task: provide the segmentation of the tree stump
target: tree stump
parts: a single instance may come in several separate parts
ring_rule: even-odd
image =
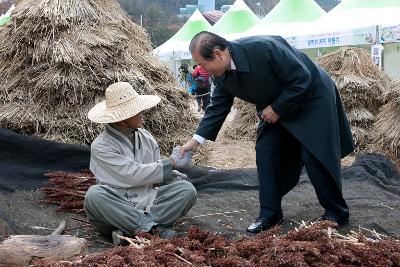
[[[14,235],[3,241],[0,245],[0,267],[19,266],[29,266],[29,265],[33,258],[43,258],[49,260],[67,260],[71,259],[75,256],[80,255],[86,251],[87,247],[87,243],[85,239],[66,235],[50,235],[46,236],[32,235]]]

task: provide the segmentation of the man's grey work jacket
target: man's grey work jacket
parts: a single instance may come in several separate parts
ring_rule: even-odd
[[[91,146],[91,150],[90,169],[95,176],[98,184],[108,185],[114,188],[126,197],[134,204],[137,209],[148,211],[152,205],[156,196],[157,190],[153,185],[158,184],[163,182],[164,177],[171,176],[172,168],[170,160],[161,160],[159,147],[155,139],[147,130],[140,128],[135,131],[134,144],[122,133],[109,125],[107,125],[105,130],[94,140]]]

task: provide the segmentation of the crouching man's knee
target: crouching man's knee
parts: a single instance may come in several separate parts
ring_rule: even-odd
[[[193,184],[187,181],[180,181],[176,183],[178,183],[181,189],[181,194],[182,194],[184,199],[187,201],[189,208],[190,209],[195,203],[197,199],[197,192]]]
[[[85,211],[92,210],[97,210],[98,205],[104,201],[106,190],[105,186],[101,185],[92,185],[88,190],[85,195],[84,205],[85,209]]]

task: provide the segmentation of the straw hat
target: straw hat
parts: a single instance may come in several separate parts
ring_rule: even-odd
[[[156,105],[161,101],[160,97],[153,95],[139,95],[128,82],[118,82],[113,84],[106,89],[105,96],[106,100],[95,105],[88,113],[88,118],[92,121],[98,123],[112,123],[122,121],[134,116],[142,111],[150,108]]]

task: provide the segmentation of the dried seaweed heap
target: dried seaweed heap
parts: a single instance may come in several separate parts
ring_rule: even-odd
[[[197,227],[189,229],[188,238],[177,238],[170,240],[162,240],[149,236],[145,236],[151,239],[150,244],[142,248],[128,247],[118,247],[86,256],[76,261],[71,262],[65,261],[58,263],[37,259],[32,262],[35,266],[163,266],[216,266],[220,267],[243,266],[384,266],[400,266],[400,244],[398,240],[389,239],[383,240],[378,233],[376,239],[369,238],[359,233],[352,233],[349,237],[337,238],[330,234],[331,223],[325,222],[295,229],[283,236],[278,236],[278,229],[267,231],[250,238],[244,237],[238,240],[230,240],[223,236],[200,231]],[[137,237],[133,242],[143,240]]]
[[[78,173],[54,172],[44,174],[50,179],[46,183],[40,190],[46,194],[46,199],[41,201],[41,203],[59,205],[56,211],[63,212],[84,213],[84,203],[85,195],[90,186],[96,184],[96,179],[92,173],[89,170]]]
[[[44,0],[24,0],[19,2],[13,16],[13,21],[0,30],[0,127],[5,127],[20,133],[39,136],[47,139],[71,143],[89,144],[101,130],[101,126],[90,122],[86,117],[88,110],[96,103],[103,99],[105,89],[111,84],[117,81],[125,81],[140,85],[135,88],[140,94],[158,94],[162,99],[162,103],[148,113],[145,127],[153,133],[160,144],[163,153],[167,153],[175,143],[183,142],[194,129],[194,119],[189,110],[187,94],[178,91],[174,84],[173,76],[162,64],[151,55],[151,47],[147,34],[138,26],[134,24],[114,0],[66,0],[62,1]]]
[[[371,141],[371,136],[369,132],[372,126],[379,109],[384,103],[385,95],[391,84],[391,79],[377,68],[373,63],[369,54],[365,49],[355,48],[347,48],[343,47],[333,53],[318,58],[317,61],[331,76],[336,84],[342,99],[343,104],[349,120],[357,147],[357,150],[364,150]]]

